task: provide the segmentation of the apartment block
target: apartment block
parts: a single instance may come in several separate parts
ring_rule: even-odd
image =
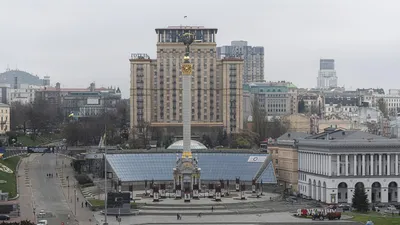
[[[157,40],[157,59],[152,59],[146,54],[132,54],[130,59],[131,71],[131,121],[131,128],[139,127],[142,122],[149,122],[152,127],[167,128],[178,128],[182,126],[182,77],[181,66],[185,52],[185,47],[180,39],[183,34],[189,32],[194,35],[195,41],[190,47],[190,59],[193,66],[191,102],[192,128],[224,128],[229,133],[235,133],[242,129],[243,125],[242,106],[242,92],[243,60],[239,58],[232,58],[218,59],[216,53],[216,39],[217,29],[213,28],[178,26],[169,26],[168,28],[156,28]],[[175,132],[181,132],[181,129],[171,129]]]

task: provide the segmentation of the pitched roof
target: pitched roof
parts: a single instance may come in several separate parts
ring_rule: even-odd
[[[289,131],[291,132],[287,132],[278,138],[277,139],[278,141],[283,140],[293,140],[302,139],[310,136],[311,135],[303,132],[293,132]]]
[[[322,139],[339,140],[351,140],[370,139],[390,139],[385,137],[357,130],[346,130],[331,128],[326,128],[324,132],[305,138],[306,139]]]

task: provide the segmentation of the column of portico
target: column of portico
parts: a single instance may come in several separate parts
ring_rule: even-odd
[[[331,176],[332,174],[331,158],[331,155],[328,155],[328,175]]]
[[[391,166],[391,161],[390,157],[391,159],[390,154],[387,154],[387,175],[391,175],[391,170],[390,172],[391,168],[390,169]]]
[[[355,154],[353,155],[354,161],[354,168],[353,166],[354,170],[354,176],[357,176],[357,154]]]
[[[370,175],[373,176],[374,174],[374,154],[371,154],[370,157],[370,165],[371,171]]]
[[[348,172],[349,160],[348,161],[349,156],[347,153],[345,156],[345,175],[347,176],[350,174]]]
[[[340,176],[340,156],[341,155],[337,154],[337,158],[336,162],[337,166],[337,176]]]
[[[381,177],[382,173],[382,154],[379,154],[379,160],[378,158],[379,162],[379,174]]]
[[[324,155],[325,161],[324,159],[325,167],[325,171],[324,175],[328,175],[328,155],[326,154]]]
[[[396,176],[399,175],[398,159],[398,154],[396,154],[395,157],[395,174]],[[400,193],[399,191],[398,193]],[[400,199],[399,197],[398,199]]]
[[[366,166],[364,165],[366,165],[365,158],[365,154],[362,154],[362,175],[365,176],[366,175],[365,170]]]

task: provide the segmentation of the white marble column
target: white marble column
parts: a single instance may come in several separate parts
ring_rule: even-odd
[[[314,160],[313,161],[314,167],[314,171],[312,172],[316,173],[317,169],[317,157],[315,153],[313,155]]]
[[[366,172],[365,168],[366,170],[365,154],[362,154],[362,175],[365,176],[366,174],[366,173],[365,170]]]
[[[337,166],[337,176],[340,176],[340,156],[338,153],[336,162]]]
[[[348,176],[349,175],[348,170],[349,172],[348,168],[349,170],[349,156],[347,153],[345,156],[345,175]]]
[[[353,169],[354,167],[354,176],[357,176],[357,154],[354,154],[353,157],[354,163],[353,167],[354,165]]]
[[[387,166],[386,164],[387,168],[387,174],[385,175],[391,175],[391,159],[390,154],[387,154]]]
[[[382,174],[382,154],[379,154],[379,160],[378,158],[379,162],[379,176],[383,175]]]
[[[325,153],[324,157],[324,161],[325,167],[324,175],[328,175],[328,157]]]
[[[398,159],[398,154],[396,154],[395,157],[395,175],[398,176],[399,174]],[[398,199],[400,199],[399,196]],[[400,193],[399,191],[398,193]]]
[[[371,154],[370,157],[370,165],[371,171],[370,175],[373,176],[374,174],[374,154]]]
[[[332,174],[331,158],[331,155],[328,155],[328,175],[331,176]]]

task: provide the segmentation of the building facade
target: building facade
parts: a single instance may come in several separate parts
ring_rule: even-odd
[[[243,89],[243,102],[245,107],[248,107],[243,111],[250,114],[248,115],[244,115],[247,119],[251,114],[251,102],[255,99],[257,99],[260,108],[266,112],[268,116],[282,116],[291,114],[295,114],[298,112],[297,87],[291,83],[283,81],[277,82],[257,82],[246,84],[244,84]]]
[[[264,73],[264,47],[256,46],[248,46],[247,41],[232,41],[230,46],[225,46],[217,47],[217,55],[218,59],[231,58],[240,58],[244,60],[243,77],[243,83],[256,82],[261,82],[265,80]]]
[[[0,103],[0,134],[4,134],[9,131],[10,131],[10,106],[6,104]]]
[[[44,87],[36,91],[36,98],[48,101],[51,104],[55,104],[60,108],[62,113],[65,118],[72,114],[75,118],[94,117],[101,115],[105,112],[115,110],[117,104],[121,99],[121,92],[119,88],[96,88],[95,84],[92,82],[88,88],[61,88],[60,83],[57,83],[55,87]]]
[[[299,187],[300,193],[303,197],[316,200],[327,203],[351,203],[354,191],[356,187],[361,186],[365,188],[370,203],[397,203],[400,199],[398,196],[399,190],[399,153],[400,141],[393,139],[389,139],[359,131],[331,130],[305,139],[299,140],[297,143],[299,162]]]
[[[276,175],[279,185],[284,188],[287,192],[295,194],[299,193],[298,184],[298,155],[297,148],[295,144],[296,140],[303,139],[311,135],[301,132],[287,132],[280,137],[274,142],[268,145],[268,151],[272,156],[272,158],[276,172]]]
[[[337,87],[338,85],[337,83],[338,79],[336,75],[335,64],[334,59],[320,59],[320,68],[317,79],[317,88],[320,89],[328,89]]]
[[[191,100],[192,104],[191,111],[192,126],[194,131],[198,128],[224,128],[229,133],[239,132],[243,128],[242,101],[243,89],[242,91],[243,60],[239,58],[230,58],[218,59],[216,53],[216,39],[217,29],[201,27],[179,27],[156,28],[157,40],[157,59],[152,59],[146,54],[132,54],[130,61],[131,71],[130,116],[131,128],[137,127],[144,123],[150,123],[151,127],[169,128],[177,128],[182,127],[182,77],[181,66],[185,52],[185,48],[180,37],[185,33],[189,32],[194,35],[195,41],[190,47],[190,60],[194,67],[191,85]],[[181,129],[175,129],[176,132],[181,132]]]

